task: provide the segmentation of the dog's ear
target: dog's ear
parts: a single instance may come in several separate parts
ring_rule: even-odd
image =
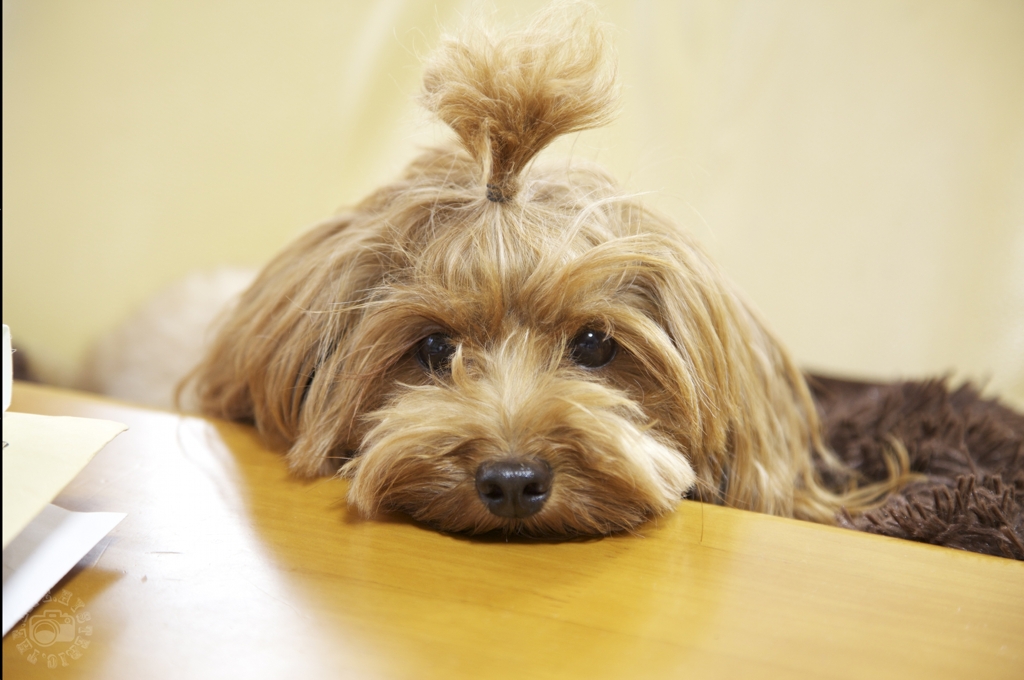
[[[206,357],[190,376],[202,412],[227,419],[255,422],[264,436],[274,444],[291,447],[288,458],[294,470],[308,475],[327,471],[345,437],[345,430],[355,422],[361,394],[383,368],[366,365],[366,357],[353,357],[349,339],[382,277],[381,251],[374,247],[376,229],[366,227],[365,214],[358,212],[321,224],[295,242],[268,265],[223,322]],[[346,412],[325,413],[332,409]]]
[[[583,4],[557,4],[537,15],[524,30],[497,34],[485,28],[471,26],[454,35],[445,36],[438,50],[425,67],[423,103],[456,132],[461,142],[480,166],[489,200],[500,203],[513,199],[518,188],[517,178],[531,159],[557,136],[602,125],[610,118],[615,100],[614,63],[602,28],[593,15],[593,9]]]
[[[833,459],[821,440],[817,412],[799,368],[756,311],[691,237],[665,218],[636,204],[630,209],[626,203],[625,212],[642,216],[648,246],[636,256],[649,266],[638,267],[632,285],[644,291],[649,316],[664,335],[648,330],[642,335],[646,341],[633,353],[659,386],[646,398],[661,420],[659,427],[676,439],[680,449],[687,452],[698,479],[699,497],[739,508],[828,522],[835,511],[837,498],[823,489],[812,465],[812,455],[828,466]]]
[[[832,524],[840,507],[855,514],[875,507],[880,500],[911,480],[905,455],[896,450],[890,461],[889,479],[860,486],[856,475],[826,445],[817,409],[805,379],[792,357],[753,307],[690,238],[678,231],[674,257],[665,259],[672,266],[651,268],[660,275],[647,278],[659,326],[670,336],[675,356],[664,363],[677,362],[675,384],[685,389],[667,396],[677,400],[671,412],[685,416],[662,427],[681,434],[682,449],[690,452],[700,498],[734,507]],[[820,474],[825,471],[836,488],[830,491]],[[656,217],[648,215],[648,226],[656,229]]]

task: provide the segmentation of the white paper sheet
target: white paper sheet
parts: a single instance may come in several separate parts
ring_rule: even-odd
[[[84,513],[71,511],[49,504],[3,549],[2,620],[4,637],[12,626],[34,607],[50,589],[127,515],[123,513],[107,512]]]
[[[3,450],[2,467],[3,513],[2,524],[4,548],[61,491],[110,440],[126,429],[125,425],[110,421],[86,418],[43,416],[9,411],[3,415],[3,440],[8,444]]]

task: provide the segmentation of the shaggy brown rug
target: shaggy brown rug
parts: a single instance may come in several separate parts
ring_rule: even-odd
[[[835,452],[868,480],[886,479],[886,451],[893,451],[892,438],[901,441],[909,456],[911,471],[924,475],[887,500],[884,505],[859,517],[842,516],[839,523],[848,528],[1024,561],[1024,416],[993,400],[983,398],[971,384],[949,390],[946,380],[867,383],[810,375],[807,379],[822,415],[827,441]]]

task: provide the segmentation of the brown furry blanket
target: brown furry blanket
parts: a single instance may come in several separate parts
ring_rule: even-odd
[[[840,525],[859,530],[1024,561],[1024,417],[994,400],[983,399],[971,384],[950,391],[945,380],[886,383],[865,383],[811,375],[807,379],[822,416],[827,442],[845,461],[870,481],[886,478],[885,451],[894,437],[904,444],[913,471],[925,477],[909,485],[877,509],[857,517],[841,517]]]

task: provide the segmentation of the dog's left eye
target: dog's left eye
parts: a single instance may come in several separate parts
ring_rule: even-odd
[[[434,333],[424,338],[419,342],[416,353],[417,358],[423,367],[432,372],[437,373],[447,372],[450,368],[451,359],[456,350],[456,346],[448,335],[441,333]]]
[[[570,343],[569,351],[572,361],[578,365],[588,368],[595,368],[603,366],[610,362],[615,357],[617,350],[617,344],[613,339],[602,332],[590,329],[584,329],[575,336]]]

